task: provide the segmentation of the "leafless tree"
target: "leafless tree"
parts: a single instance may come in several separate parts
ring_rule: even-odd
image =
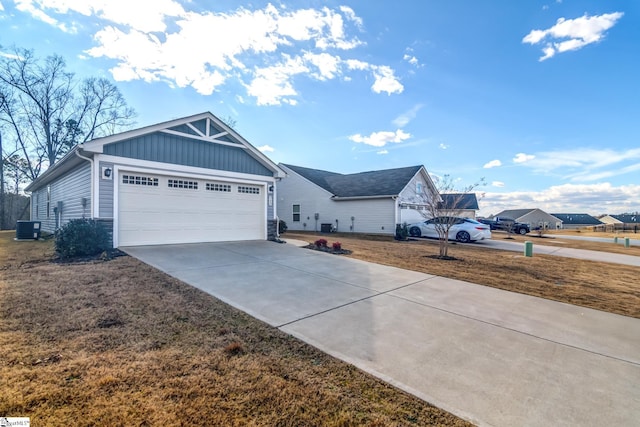
[[[129,107],[117,87],[105,78],[89,78],[79,81],[73,73],[66,71],[66,63],[61,56],[53,55],[42,60],[36,57],[32,50],[14,48],[13,52],[0,57],[0,126],[4,129],[5,141],[11,140],[26,163],[26,171],[30,179],[35,179],[46,167],[51,166],[77,144],[97,137],[109,135],[132,125],[136,112]]]
[[[442,177],[432,177],[439,195],[425,195],[423,198],[423,204],[425,208],[421,213],[426,218],[433,221],[434,227],[438,235],[439,243],[439,256],[442,258],[448,258],[449,241],[449,234],[452,226],[459,222],[465,208],[465,195],[474,192],[475,189],[484,184],[483,178],[480,182],[459,189],[449,174]],[[442,198],[445,194],[451,197]]]

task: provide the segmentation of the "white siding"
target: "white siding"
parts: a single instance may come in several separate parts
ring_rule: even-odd
[[[277,184],[277,213],[279,218],[285,221],[290,230],[321,231],[321,224],[331,223],[340,232],[376,233],[391,234],[395,233],[395,201],[390,198],[341,201],[335,201],[331,199],[331,194],[293,172],[287,169],[289,176]],[[300,205],[300,221],[293,222],[293,205]],[[315,213],[319,213],[319,220],[315,220]],[[354,217],[353,223],[350,217]]]
[[[62,209],[60,213],[60,225],[62,226],[70,220],[84,217],[91,218],[91,165],[87,162],[67,173],[59,179],[50,183],[51,195],[49,207],[49,216],[47,219],[47,185],[32,193],[32,211],[31,218],[36,221],[42,221],[42,231],[53,233],[56,228],[56,216],[54,212],[54,207],[57,207],[59,202],[62,202]],[[83,208],[83,198],[85,202],[85,206]]]
[[[419,171],[399,195],[398,201],[399,211],[398,213],[399,223],[413,223],[423,221],[430,216],[429,211],[424,209],[424,205],[431,200],[428,183],[420,171]],[[409,206],[402,208],[401,204],[411,205],[411,209]],[[422,191],[418,193],[418,183],[420,186]],[[422,209],[415,209],[421,207],[415,205],[422,205]]]

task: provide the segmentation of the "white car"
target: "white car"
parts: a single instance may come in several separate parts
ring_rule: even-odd
[[[463,243],[467,243],[491,238],[490,226],[481,223],[475,220],[469,218],[453,217],[436,217],[425,221],[409,225],[409,235],[413,237],[420,237],[439,238],[437,226],[442,230],[446,229],[447,224],[451,224],[448,233],[448,239],[457,241]]]

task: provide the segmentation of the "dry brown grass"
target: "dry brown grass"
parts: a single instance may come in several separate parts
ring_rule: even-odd
[[[524,236],[512,234],[511,238],[515,241],[523,242],[528,240],[533,242],[536,245],[541,245],[561,247],[581,249],[614,253],[630,255],[636,256],[640,256],[640,246],[633,245],[628,248],[624,248],[623,241],[624,237],[628,237],[631,239],[640,239],[640,235],[627,234],[602,233],[589,231],[585,232],[581,232],[569,230],[563,230],[561,231],[553,231],[545,234],[545,237],[538,237],[534,232]],[[564,235],[586,237],[594,237],[611,239],[609,242],[594,242],[563,238]],[[498,240],[507,238],[507,234],[499,231],[492,231],[492,239]],[[614,243],[614,237],[618,237],[620,243]]]
[[[0,302],[0,416],[29,416],[34,426],[97,426],[197,425],[208,426],[353,426],[440,425],[462,426],[468,423],[394,388],[291,337],[211,297],[129,257],[121,257],[113,260],[63,264],[51,263],[52,242],[13,242],[13,233],[1,232],[0,237]]]
[[[458,259],[453,261],[433,259],[429,257],[438,254],[438,240],[421,239],[417,241],[400,242],[384,236],[356,236],[338,233],[325,238],[331,243],[339,239],[344,248],[352,251],[351,257],[386,265],[457,279],[479,284],[633,317],[640,318],[640,268],[621,265],[552,256],[538,255],[528,258],[519,253],[490,249],[477,245],[459,245],[452,242],[448,254]],[[287,232],[283,237],[312,242],[320,236],[313,233],[299,233]],[[585,249],[592,245],[607,247],[600,243],[566,240],[562,247],[579,247]],[[552,239],[534,240],[532,236],[516,236],[521,240],[533,240],[537,245],[542,240],[546,243]],[[640,254],[639,248],[626,248],[626,254]],[[493,239],[507,236],[501,233],[493,233]]]

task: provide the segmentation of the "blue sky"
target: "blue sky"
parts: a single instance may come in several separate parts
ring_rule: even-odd
[[[435,176],[450,175],[461,189],[484,178],[480,214],[486,215],[513,208],[541,208],[549,212],[587,212],[593,214],[640,211],[640,3],[632,0],[460,1],[303,1],[267,2],[148,0],[0,0],[0,55],[10,52],[12,46],[34,49],[38,57],[58,53],[79,76],[103,76],[114,80],[138,115],[137,125],[142,126],[206,111],[236,120],[236,130],[275,161],[345,173],[423,164]]]

